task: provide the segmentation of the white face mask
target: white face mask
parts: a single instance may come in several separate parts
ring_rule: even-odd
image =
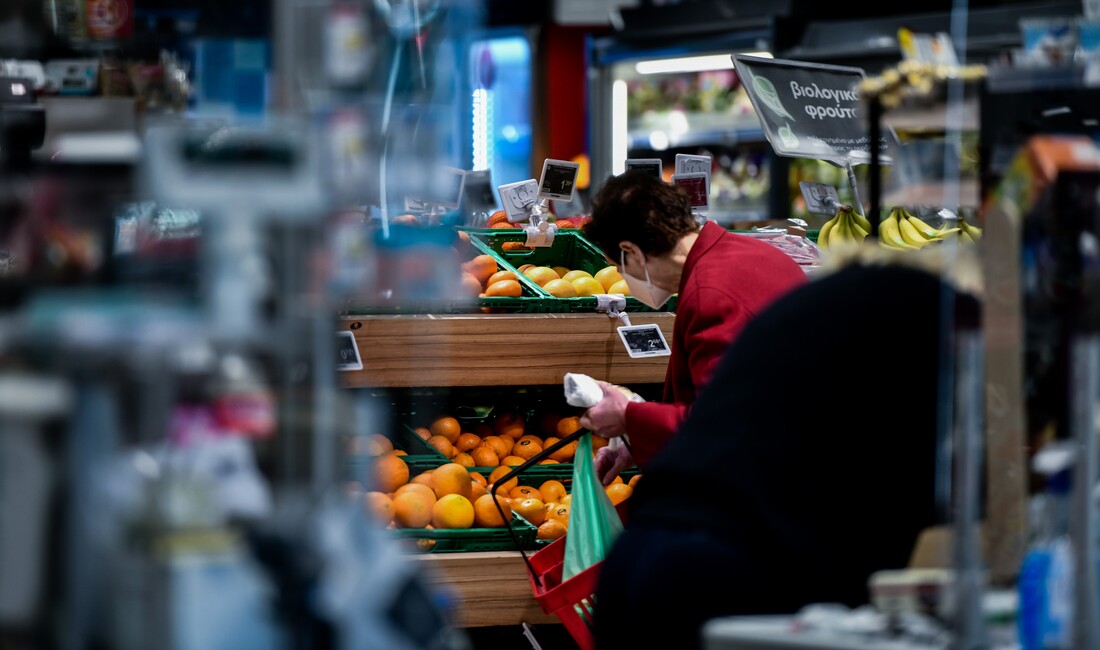
[[[621,275],[626,282],[632,296],[651,309],[659,310],[669,300],[673,293],[656,287],[651,283],[647,263],[643,260],[643,266],[646,276],[644,281],[627,273],[625,263],[625,250],[620,249],[620,265],[622,269]]]

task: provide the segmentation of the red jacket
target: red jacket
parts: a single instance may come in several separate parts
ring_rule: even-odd
[[[750,319],[782,294],[806,281],[805,273],[789,256],[769,244],[728,232],[714,222],[706,222],[689,253],[682,274],[671,348],[662,402],[629,403],[625,412],[626,430],[635,461],[643,467],[658,453],[684,420],[688,409],[708,380],[727,347]]]

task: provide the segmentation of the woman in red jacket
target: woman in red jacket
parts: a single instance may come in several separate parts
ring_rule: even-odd
[[[769,244],[728,232],[712,221],[700,227],[691,210],[688,196],[681,190],[643,172],[631,171],[608,180],[594,199],[592,218],[584,227],[584,234],[600,247],[609,260],[616,264],[635,298],[657,310],[676,292],[679,296],[662,402],[631,402],[610,384],[603,384],[604,399],[585,413],[580,424],[599,435],[609,438],[625,435],[631,447],[605,448],[597,458],[597,469],[607,483],[624,468],[636,463],[643,467],[662,449],[681,424],[700,390],[707,382],[724,351],[750,319],[778,297],[805,282],[805,274],[793,260]]]

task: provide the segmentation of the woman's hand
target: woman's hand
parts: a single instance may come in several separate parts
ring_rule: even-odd
[[[625,410],[629,400],[615,385],[600,381],[599,385],[603,393],[603,399],[595,405],[589,408],[580,419],[580,425],[595,434],[607,438],[619,437],[625,433]]]
[[[634,460],[628,448],[624,445],[612,445],[598,450],[595,460],[595,469],[603,485],[607,486],[624,470],[634,465]]]

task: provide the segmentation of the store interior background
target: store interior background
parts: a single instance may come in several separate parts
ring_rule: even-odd
[[[418,272],[400,265],[403,243],[373,235],[409,210],[404,197],[425,191],[428,170],[444,166],[490,171],[491,187],[538,176],[545,158],[580,161],[584,169],[575,201],[553,205],[558,216],[587,215],[593,192],[630,157],[662,157],[668,177],[675,153],[712,155],[711,218],[734,230],[803,219],[812,231],[829,218],[806,212],[798,182],[827,182],[852,201],[842,168],[774,155],[730,64],[731,53],[767,52],[777,58],[860,67],[870,76],[899,63],[897,29],[952,33],[960,3],[904,1],[885,3],[597,0],[115,0],[133,14],[114,35],[92,34],[84,11],[96,0],[5,0],[0,7],[0,59],[64,63],[36,97],[46,119],[41,142],[23,143],[26,124],[0,94],[0,449],[0,648],[276,647],[280,641],[296,647],[424,647],[526,647],[514,628],[449,628],[446,592],[427,587],[418,564],[399,561],[400,549],[343,502],[356,441],[398,426],[403,414],[453,409],[510,391],[517,403],[559,399],[560,385],[527,384],[498,377],[466,385],[342,390],[331,337],[338,316],[372,304],[396,270],[423,273],[409,300],[430,302],[454,293],[458,267],[438,241],[413,241],[440,264]],[[977,214],[981,191],[995,182],[1005,163],[993,154],[1022,144],[1024,133],[999,131],[997,108],[968,88],[959,142],[958,213]],[[966,62],[1011,66],[1023,17],[1080,17],[1082,2],[966,2]],[[904,199],[906,186],[942,181],[947,114],[942,110],[888,115],[902,142],[927,141],[933,158],[908,160],[884,172],[885,204]],[[244,440],[204,455],[163,454],[165,442],[186,439],[178,405],[210,397],[241,398]],[[231,161],[191,155],[172,130],[185,125],[199,134],[237,125],[245,129]],[[216,549],[221,573],[193,573],[161,562],[176,549]],[[211,493],[179,481],[160,480],[168,467],[221,473]],[[708,55],[725,61],[693,71],[652,72],[652,63]],[[571,647],[557,625],[537,625],[543,648]],[[1065,416],[1047,395],[1036,410],[1053,420]],[[632,385],[643,396],[659,398],[659,382]],[[336,579],[343,573],[373,577],[350,587]],[[273,623],[266,588],[279,594]],[[867,167],[859,166],[859,187],[867,186]],[[536,356],[555,342],[536,340]]]

